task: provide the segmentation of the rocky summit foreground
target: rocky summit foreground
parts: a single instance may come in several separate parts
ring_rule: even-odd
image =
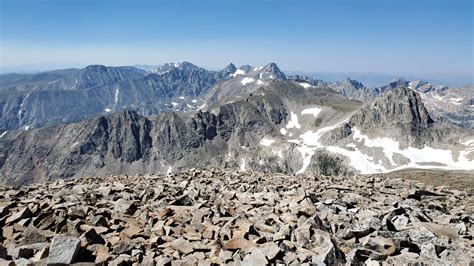
[[[474,198],[468,193],[443,187],[429,187],[418,182],[374,176],[357,176],[346,178],[323,177],[318,179],[302,177],[262,174],[244,174],[214,171],[195,171],[165,176],[86,178],[26,186],[18,189],[0,188],[0,223],[2,230],[0,246],[0,264],[67,264],[81,262],[116,265],[137,264],[205,265],[214,264],[254,265],[275,264],[310,264],[323,265],[364,264],[371,265],[388,264],[399,265],[418,262],[440,265],[467,265],[474,260],[473,224]]]

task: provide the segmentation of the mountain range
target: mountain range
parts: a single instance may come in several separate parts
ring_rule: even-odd
[[[153,66],[119,67],[93,65],[80,69],[69,69],[33,74],[9,74],[0,76],[0,126],[0,182],[10,185],[17,185],[83,176],[176,172],[194,168],[223,168],[244,171],[278,172],[291,174],[340,175],[356,172],[369,174],[414,168],[430,168],[453,170],[474,170],[474,87],[449,88],[420,81],[396,80],[382,87],[367,87],[355,80],[347,79],[336,83],[297,75],[293,76],[285,75],[274,62],[261,67],[229,65],[219,71],[210,71],[187,62]]]

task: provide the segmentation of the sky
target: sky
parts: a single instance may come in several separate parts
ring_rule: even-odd
[[[450,77],[473,77],[473,0],[327,0],[323,1],[283,0],[240,0],[173,0],[166,1],[128,0],[0,0],[0,67],[3,72],[51,68],[80,67],[90,64],[119,65],[152,64],[187,61],[212,69],[220,69],[229,63],[259,65],[274,61],[284,70],[312,72],[361,72]]]

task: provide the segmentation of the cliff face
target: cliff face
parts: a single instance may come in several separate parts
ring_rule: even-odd
[[[65,124],[26,131],[8,131],[1,135],[0,180],[6,184],[14,185],[85,176],[103,176],[113,174],[144,174],[177,172],[192,168],[222,168],[246,171],[258,171],[309,174],[345,174],[354,171],[365,173],[383,172],[405,167],[443,167],[447,169],[468,169],[472,156],[468,139],[469,131],[433,121],[416,92],[406,88],[395,89],[388,92],[378,99],[362,106],[360,102],[349,99],[326,87],[316,87],[291,81],[273,81],[252,93],[233,97],[225,100],[214,108],[184,113],[167,112],[154,117],[145,117],[134,111],[124,111],[88,119],[78,123]],[[433,151],[442,156],[425,156]],[[408,148],[414,149],[415,157]]]

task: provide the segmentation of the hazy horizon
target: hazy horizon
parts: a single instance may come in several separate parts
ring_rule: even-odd
[[[316,71],[304,71],[281,69],[284,72],[289,75],[301,75],[332,82],[341,81],[347,78],[354,79],[364,84],[364,85],[373,87],[386,85],[393,80],[400,78],[408,80],[421,80],[431,82],[437,85],[454,86],[470,86],[474,85],[474,81],[472,76],[450,76],[428,75],[421,75],[406,73],[392,73],[370,72],[338,72]],[[92,64],[73,64],[57,65],[39,64],[32,66],[22,66],[4,71],[0,69],[0,75],[11,74],[34,74],[43,72],[74,68],[83,68]],[[168,63],[177,63],[175,62],[163,62],[158,64],[141,64],[119,65],[105,65],[114,67],[125,66],[132,66],[136,67],[143,66],[159,66]],[[226,66],[222,66],[217,68],[200,65],[197,65],[208,70],[220,70]],[[278,62],[274,62],[279,66]]]
[[[262,65],[275,61],[283,70],[313,73],[372,73],[399,76],[409,76],[473,81],[472,2],[461,0],[376,1],[372,0],[352,1],[343,0],[331,1],[216,1],[212,0],[198,1],[129,1],[41,0],[4,0],[0,2],[1,11],[0,72],[28,72],[73,67],[81,67],[91,64],[118,65],[155,64],[186,61],[211,69],[221,68],[231,62],[238,66],[243,64]]]

